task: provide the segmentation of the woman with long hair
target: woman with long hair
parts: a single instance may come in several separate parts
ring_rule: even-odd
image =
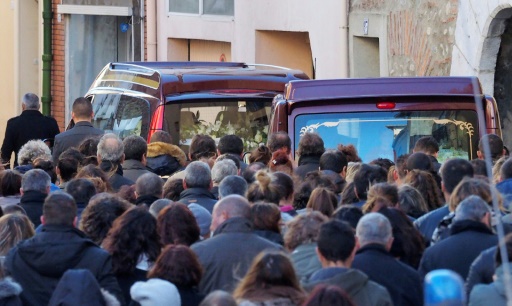
[[[442,197],[441,192],[434,177],[430,172],[419,170],[410,170],[406,176],[404,183],[409,185],[417,189],[422,195],[427,204],[429,211],[435,210],[443,205],[443,201]]]
[[[268,240],[280,245],[284,245],[284,241],[281,232],[280,225],[281,217],[281,213],[277,205],[270,203],[260,202],[256,202],[251,207],[251,217],[253,224],[254,233]]]
[[[189,246],[200,240],[200,230],[196,220],[193,214],[188,207],[184,204],[178,202],[176,203],[172,203],[166,207],[158,214],[157,223],[157,228],[161,241],[162,245],[179,244]]]
[[[285,254],[280,252],[261,252],[253,261],[251,266],[245,276],[240,282],[234,292],[233,296],[241,306],[245,302],[268,305],[300,305],[304,302],[306,295],[300,286],[291,262]]]
[[[25,215],[16,213],[17,214],[9,214],[5,215],[0,218],[0,256],[5,256],[10,250],[14,246],[21,241],[27,239],[31,237],[35,234],[33,225],[29,218]]]
[[[334,192],[322,187],[318,187],[313,190],[307,203],[306,208],[314,211],[318,211],[330,218],[332,214],[337,207],[338,200]]]

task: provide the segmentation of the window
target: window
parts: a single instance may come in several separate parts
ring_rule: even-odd
[[[300,136],[307,132],[318,132],[324,141],[326,148],[336,148],[338,144],[353,144],[364,162],[368,162],[379,157],[394,160],[394,158],[411,152],[416,141],[423,136],[432,136],[439,142],[440,148],[438,159],[440,164],[449,158],[456,157],[468,159],[475,158],[476,148],[478,144],[478,132],[477,115],[475,111],[455,110],[451,111],[423,111],[389,112],[334,113],[324,114],[308,114],[300,115],[295,118],[295,151],[298,146]]]
[[[194,14],[209,15],[234,16],[234,0],[169,0],[169,11],[173,13],[183,13]]]

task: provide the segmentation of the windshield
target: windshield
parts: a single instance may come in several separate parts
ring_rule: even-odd
[[[392,160],[404,154],[411,153],[416,141],[423,136],[432,136],[438,141],[440,148],[438,159],[440,164],[449,158],[456,157],[467,159],[475,158],[478,135],[477,115],[475,111],[459,110],[450,110],[446,111],[419,111],[385,112],[336,113],[316,114],[305,114],[295,117],[295,150],[297,150],[301,135],[307,132],[317,132],[324,141],[326,149],[337,148],[338,144],[348,145],[353,144],[364,162],[369,162],[377,158],[387,158]]]
[[[271,99],[209,99],[207,100],[196,100],[178,103],[173,101],[166,103],[164,117],[165,123],[164,128],[171,134],[174,139],[179,139],[180,146],[187,153],[192,137],[197,134],[202,134],[209,135],[217,141],[223,136],[233,134],[238,136],[244,141],[244,150],[249,151],[255,148],[261,143],[266,143],[268,130],[268,119],[270,115],[270,111]]]

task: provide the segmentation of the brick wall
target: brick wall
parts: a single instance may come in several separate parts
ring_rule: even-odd
[[[64,16],[62,16],[61,22],[58,22],[57,15],[57,4],[61,4],[61,0],[52,0],[53,5],[52,9],[54,13],[52,30],[52,51],[53,55],[52,68],[52,79],[51,83],[52,89],[51,93],[52,97],[51,109],[52,115],[57,121],[60,127],[61,131],[63,131],[65,127],[65,51],[65,25]]]

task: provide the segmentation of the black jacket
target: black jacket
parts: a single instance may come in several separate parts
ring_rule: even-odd
[[[87,269],[93,274],[101,287],[116,296],[119,301],[123,301],[121,291],[112,270],[111,256],[91,241],[80,231],[72,227],[67,226],[45,225],[40,233],[29,239],[21,242],[10,251],[5,260],[5,267],[7,274],[12,276],[23,287],[21,298],[25,306],[38,305],[47,305],[54,290],[63,274],[69,269]]]
[[[180,198],[179,202],[183,203],[187,205],[194,203],[198,204],[206,209],[211,213],[212,213],[214,205],[216,204],[217,200],[211,192],[205,188],[188,188],[180,193]]]
[[[86,139],[92,136],[99,136],[104,134],[104,131],[93,127],[92,123],[85,121],[80,121],[75,124],[73,128],[70,129],[55,136],[55,139],[52,156],[54,163],[56,164],[61,153],[67,149],[71,147],[77,147]]]
[[[363,272],[373,281],[385,287],[390,294],[395,306],[404,305],[404,306],[411,305],[423,305],[423,296],[422,281],[417,271],[397,260],[381,245],[377,244],[369,244],[358,250],[351,267],[357,269]]]
[[[26,110],[21,113],[21,115],[10,119],[7,122],[4,140],[1,149],[1,157],[4,162],[9,161],[13,152],[15,153],[15,167],[17,164],[17,154],[21,147],[30,140],[41,140],[49,138],[54,138],[60,131],[57,123],[55,119],[50,117],[45,116],[37,110]]]
[[[229,292],[233,291],[239,279],[244,277],[256,255],[266,249],[281,249],[281,247],[253,233],[251,221],[244,218],[237,217],[228,219],[224,222],[216,229],[212,238],[193,244],[191,247],[198,257],[204,272],[199,288],[200,292],[207,294],[215,290],[224,290]]]
[[[20,200],[20,206],[26,211],[27,215],[34,225],[35,228],[41,224],[40,218],[43,212],[43,207],[44,201],[48,194],[33,190],[28,190],[30,191],[25,191],[23,195]]]
[[[118,165],[116,169],[115,173],[112,174],[109,179],[109,182],[115,192],[118,192],[121,187],[125,185],[130,186],[134,184],[135,183],[131,180],[123,176],[123,169],[121,165]],[[102,161],[100,165],[100,168],[108,174],[113,168],[115,166],[110,162],[106,161]]]
[[[426,249],[420,263],[419,271],[422,278],[429,272],[437,269],[449,269],[455,271],[464,279],[466,279],[471,264],[482,251],[491,247],[497,245],[498,239],[486,225],[480,222],[468,220],[454,222],[451,228],[451,235],[447,238]]]
[[[139,161],[137,160],[129,159],[131,160],[125,160],[122,165],[123,175],[126,178],[134,182],[142,175],[148,173],[152,173],[150,170]]]
[[[493,282],[493,277],[495,273],[496,267],[496,263],[495,258],[497,249],[497,245],[486,250],[482,251],[478,257],[474,260],[470,267],[468,275],[466,282],[466,293],[468,297],[471,291],[475,285],[482,284],[489,284]]]
[[[128,305],[135,301],[131,300],[130,289],[137,281],[146,281],[147,279],[146,274],[147,276],[147,271],[139,269],[136,268],[131,274],[117,275],[116,277],[120,287],[123,294],[124,299]]]
[[[295,170],[295,174],[303,179],[305,178],[306,174],[312,171],[319,171],[319,165],[320,157],[322,156],[301,156],[298,162],[298,166]]]

